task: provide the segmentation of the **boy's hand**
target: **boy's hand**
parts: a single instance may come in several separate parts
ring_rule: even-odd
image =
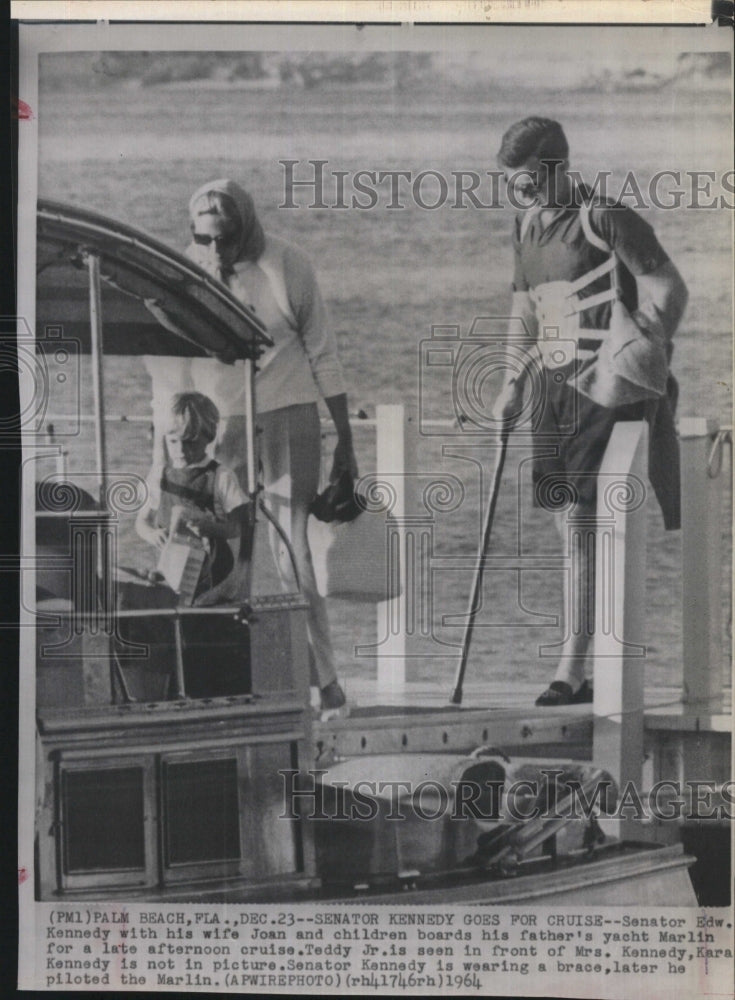
[[[168,540],[168,534],[165,529],[159,528],[151,529],[150,538],[150,543],[158,549],[162,549],[166,544]]]
[[[208,537],[212,532],[212,530],[216,523],[212,518],[205,515],[192,515],[185,520],[184,525],[187,530],[197,537]]]

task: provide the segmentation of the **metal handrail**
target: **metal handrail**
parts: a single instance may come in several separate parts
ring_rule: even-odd
[[[86,423],[94,422],[94,416],[90,414],[52,414],[47,416],[47,426],[55,421],[60,422],[71,422],[78,421]],[[120,414],[105,414],[105,422],[152,423],[152,416]],[[353,422],[353,428],[373,428],[377,426],[377,418],[362,416],[359,412],[350,414],[350,418]],[[456,418],[445,418],[443,419],[422,419],[423,426],[456,428],[459,424]],[[720,439],[724,439],[724,443],[732,443],[733,425],[722,424],[715,436],[713,447],[718,443]],[[320,422],[323,430],[334,430],[334,426],[330,418],[323,418]]]

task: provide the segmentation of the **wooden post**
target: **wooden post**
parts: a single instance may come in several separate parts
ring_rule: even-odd
[[[415,451],[413,437],[415,431],[403,405],[377,405],[376,410],[376,470],[378,477],[387,476],[396,494],[396,500],[391,512],[396,521],[399,538],[398,550],[400,554],[399,573],[401,596],[377,604],[377,628],[379,644],[377,648],[377,690],[383,693],[402,691],[405,685],[407,647],[406,598],[406,518],[409,511],[408,493],[410,482],[410,473],[415,471]]]
[[[644,421],[616,423],[605,453],[598,477],[596,541],[596,595],[594,649],[594,704],[593,759],[596,765],[609,771],[623,788],[630,781],[640,794],[644,753],[643,731],[645,645],[645,611],[647,514],[644,502],[647,490],[648,424]],[[622,838],[632,834],[633,821],[622,818],[614,823],[614,834]]]
[[[680,421],[682,485],[683,675],[683,701],[715,712],[721,709],[723,693],[722,638],[721,604],[722,574],[721,502],[719,481],[708,474],[708,460],[718,429],[717,422],[700,418],[685,418]]]

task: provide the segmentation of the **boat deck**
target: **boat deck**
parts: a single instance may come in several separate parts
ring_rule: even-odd
[[[431,682],[410,683],[388,692],[377,690],[374,680],[351,679],[344,683],[351,715],[314,722],[314,737],[318,756],[331,753],[343,756],[404,751],[465,753],[485,744],[510,753],[534,756],[552,754],[579,759],[591,759],[593,707],[590,703],[554,709],[534,707],[540,686],[527,684],[466,684],[461,707],[449,703],[450,683],[443,687]],[[645,689],[645,727],[648,740],[657,743],[694,737],[700,742],[723,744],[721,754],[728,753],[731,715],[729,691],[721,705],[682,704],[680,688],[655,688]]]

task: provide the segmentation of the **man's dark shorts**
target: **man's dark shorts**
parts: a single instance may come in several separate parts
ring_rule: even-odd
[[[580,362],[554,369],[545,369],[545,403],[533,438],[533,465],[534,505],[553,511],[565,510],[570,517],[588,517],[595,513],[597,474],[614,425],[618,421],[642,420],[646,414],[645,403],[637,403],[612,409],[599,406],[567,385]]]

